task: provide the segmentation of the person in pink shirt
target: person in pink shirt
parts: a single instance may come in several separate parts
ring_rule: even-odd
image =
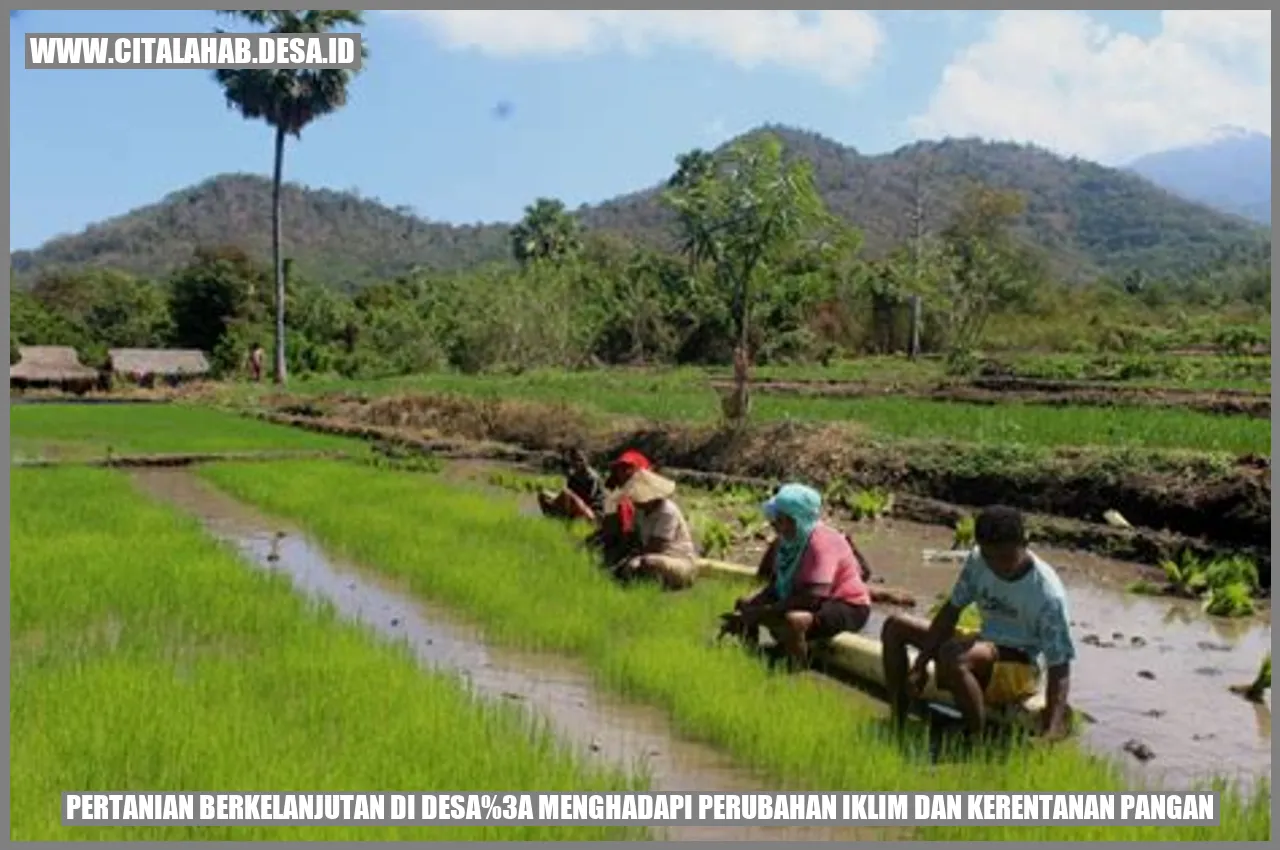
[[[778,537],[761,566],[761,575],[771,577],[771,583],[753,597],[739,600],[732,615],[726,616],[726,630],[735,631],[753,642],[762,625],[783,645],[793,665],[807,666],[809,643],[826,640],[842,632],[861,632],[870,617],[871,593],[865,581],[862,563],[844,534],[821,521],[822,501],[819,492],[802,484],[786,484],[764,506],[765,513]]]

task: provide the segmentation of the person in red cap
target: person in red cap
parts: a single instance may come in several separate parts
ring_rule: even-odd
[[[622,490],[638,470],[652,470],[652,464],[645,455],[635,450],[628,450],[620,455],[611,465],[610,472],[605,484],[606,488],[613,490]],[[635,506],[626,496],[620,496],[617,502],[617,511],[622,533],[629,534],[633,531],[635,522]]]
[[[625,494],[614,498],[615,508],[602,517],[598,531],[592,536],[591,543],[601,549],[606,563],[613,564],[635,553],[640,548],[635,506]],[[645,455],[635,450],[627,450],[612,462],[605,483],[607,489],[614,492],[622,490],[638,470],[651,470],[653,465]]]

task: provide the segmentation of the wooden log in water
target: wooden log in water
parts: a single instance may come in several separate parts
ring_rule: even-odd
[[[864,635],[844,632],[814,648],[815,660],[852,679],[885,688],[882,645],[878,639]],[[1045,706],[1043,685],[1041,691],[1020,704],[989,709],[988,716],[994,722],[1004,724],[1014,723],[1029,724],[1037,718]],[[755,577],[756,570],[748,566],[702,557],[697,563],[704,574],[750,579]],[[948,692],[937,685],[934,666],[931,662],[927,686],[922,695],[923,701],[957,711],[954,699]],[[914,608],[916,600],[905,590],[872,587],[873,602]],[[909,662],[914,663],[916,651],[908,650]]]
[[[881,688],[885,687],[882,644],[878,639],[864,635],[845,632],[836,636],[815,651],[815,656],[820,660],[855,679],[871,683]],[[989,709],[989,717],[997,723],[1028,722],[1039,716],[1046,704],[1042,685],[1040,692],[1019,704],[1006,706],[996,710]],[[930,662],[928,682],[921,697],[925,702],[941,705],[956,710],[955,701],[949,692],[939,687],[936,681],[934,664]],[[917,653],[913,650],[908,650],[909,663],[914,663]]]

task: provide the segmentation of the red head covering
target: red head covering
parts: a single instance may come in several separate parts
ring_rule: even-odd
[[[629,450],[622,453],[611,465],[611,472],[608,484],[612,486],[621,486],[635,472],[642,469],[651,469],[652,465],[648,458],[638,451],[634,450]],[[630,533],[634,527],[635,510],[634,506],[629,499],[623,497],[618,501],[617,511],[623,533]]]
[[[652,469],[652,463],[641,452],[634,450],[628,450],[623,453],[613,462],[612,466],[616,467],[623,466],[630,467],[636,470],[643,469]]]

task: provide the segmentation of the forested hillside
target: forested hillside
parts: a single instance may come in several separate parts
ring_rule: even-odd
[[[1064,159],[1035,147],[964,140],[918,143],[882,156],[866,156],[814,133],[774,127],[789,157],[803,157],[813,164],[818,188],[830,209],[864,231],[867,256],[880,256],[913,233],[918,209],[926,232],[943,227],[971,181],[1022,192],[1028,204],[1018,232],[1044,252],[1057,277],[1065,281],[1087,279],[1101,273],[1124,277],[1137,269],[1150,278],[1191,278],[1203,269],[1269,244],[1269,232],[1243,220],[1173,196],[1137,175],[1077,159]],[[420,267],[454,270],[511,258],[509,224],[457,225],[425,221],[406,210],[348,193],[290,185],[285,194],[286,244],[300,274],[330,285],[352,289]],[[74,235],[54,239],[34,251],[11,254],[11,264],[20,285],[46,267],[87,265],[108,266],[150,277],[165,276],[190,261],[197,247],[235,245],[259,260],[269,257],[270,183],[264,176],[222,175]],[[586,208],[579,216],[588,230],[602,230],[654,248],[672,245],[671,215],[651,189]]]

